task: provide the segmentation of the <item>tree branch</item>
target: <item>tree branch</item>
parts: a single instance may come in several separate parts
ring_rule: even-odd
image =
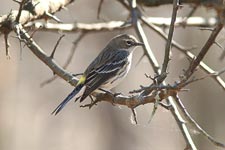
[[[57,0],[59,1],[52,0],[48,0],[44,1],[40,0],[25,2],[27,0],[22,0],[24,1],[20,2],[20,10],[13,10],[8,14],[7,14],[0,16],[0,31],[3,33],[7,32],[8,33],[12,31],[13,23],[17,22],[23,25],[31,21],[37,20],[40,19],[49,19],[49,17],[45,15],[47,14],[53,14],[60,10],[62,8],[73,2],[75,0]]]
[[[131,10],[132,23],[134,27],[136,32],[141,40],[142,41],[146,44],[144,47],[145,52],[147,50],[149,52],[144,54],[147,55],[155,73],[158,75],[162,72],[158,66],[158,63],[156,59],[149,46],[147,47],[148,49],[146,49],[146,45],[148,45],[148,44],[147,40],[144,41],[143,38],[146,39],[146,38],[145,34],[141,25],[138,20],[142,16],[141,12],[137,9],[136,4],[136,0],[131,0],[130,4],[131,8],[130,12]],[[165,98],[168,98],[167,101],[172,108],[173,109],[170,109],[173,116],[177,122],[178,125],[180,129],[183,134],[185,140],[187,144],[187,145],[191,147],[191,149],[196,150],[196,148],[194,144],[193,143],[192,139],[188,130],[185,129],[187,129],[186,125],[181,122],[183,122],[177,107],[174,102],[172,98],[167,97]],[[144,90],[140,95],[140,96],[144,96],[148,95],[152,92],[154,91],[150,90]],[[154,103],[160,101],[160,99],[156,97]],[[158,83],[156,83],[157,85],[162,83],[162,80]],[[163,83],[161,84],[165,85],[165,83]],[[123,5],[125,5],[124,2]]]
[[[222,143],[217,141],[204,130],[199,126],[197,122],[193,119],[184,106],[180,99],[177,95],[174,95],[173,97],[176,101],[176,103],[180,106],[178,107],[182,108],[181,110],[185,118],[190,124],[194,126],[196,130],[202,134],[204,136],[211,142],[215,145],[221,147],[225,148],[225,145]]]
[[[170,58],[170,54],[172,39],[173,38],[174,26],[176,19],[177,14],[178,6],[179,1],[178,0],[174,0],[173,3],[173,9],[171,22],[169,30],[168,38],[166,44],[165,50],[164,59],[162,67],[161,76],[160,74],[161,78],[161,82],[166,78],[167,74],[167,68]]]
[[[144,24],[146,25],[150,28],[154,30],[159,35],[164,39],[167,40],[168,37],[167,36],[160,28],[154,25],[149,22],[147,22],[147,18],[143,16],[141,18]],[[176,48],[181,52],[187,56],[188,58],[193,59],[195,58],[195,55],[189,51],[187,50],[191,48],[186,48],[181,45],[175,41],[173,39],[172,41],[172,46],[174,46]],[[199,65],[202,70],[208,74],[212,74],[216,72],[212,69],[206,64],[202,61],[201,61]],[[225,82],[223,80],[220,76],[215,76],[217,77],[213,77],[213,78],[220,86],[224,91],[225,89]]]
[[[191,63],[189,67],[185,73],[185,80],[189,79],[190,77],[194,72],[196,68],[200,63],[203,59],[206,54],[212,45],[213,45],[216,38],[219,33],[222,29],[223,28],[223,24],[219,22],[215,28],[212,32],[205,44],[202,48],[198,55],[197,56]]]
[[[17,24],[14,26],[14,30],[20,39],[21,40],[25,43],[32,52],[43,62],[56,74],[66,81],[70,83],[72,85],[76,85],[77,81],[77,79],[73,77],[73,75],[67,72],[55,62],[55,60],[48,56],[47,55],[37,44],[29,35],[23,28],[21,24]]]

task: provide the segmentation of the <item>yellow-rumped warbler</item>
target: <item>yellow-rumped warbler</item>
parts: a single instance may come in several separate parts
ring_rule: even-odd
[[[80,98],[80,102],[81,102],[94,91],[99,88],[103,89],[105,88],[110,89],[116,86],[127,74],[131,66],[132,56],[133,51],[136,46],[139,46],[144,44],[139,42],[138,42],[135,37],[127,34],[124,34],[114,37],[102,51],[87,68],[79,80],[76,86],[72,92],[66,97],[52,113],[56,115],[56,114],[60,112],[63,107],[77,94],[78,94],[81,89],[84,88],[84,92]]]

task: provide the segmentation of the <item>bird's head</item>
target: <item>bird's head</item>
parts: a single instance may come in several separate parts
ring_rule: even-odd
[[[143,46],[144,44],[138,41],[134,36],[126,34],[121,34],[123,35],[119,35],[115,37],[110,41],[109,45],[110,45],[115,48],[118,49],[123,49],[125,50],[132,51],[135,47],[139,46]]]

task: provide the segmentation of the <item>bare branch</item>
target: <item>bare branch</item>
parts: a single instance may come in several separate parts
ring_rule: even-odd
[[[221,147],[225,148],[225,145],[222,143],[217,141],[204,130],[200,127],[197,123],[190,115],[186,109],[177,95],[175,95],[173,96],[176,102],[181,109],[182,112],[186,120],[194,126],[196,130],[206,137],[207,139],[215,145]]]
[[[70,52],[69,56],[66,61],[64,65],[63,64],[63,69],[66,69],[69,65],[70,64],[75,53],[77,47],[79,43],[84,37],[86,34],[86,32],[82,32],[77,39],[73,42],[73,46]],[[40,84],[40,87],[42,87],[50,83],[56,79],[57,79],[58,76],[54,75],[56,76],[54,76],[51,78],[44,81]],[[73,76],[77,76],[75,75],[73,74]],[[80,75],[82,74],[77,74]]]
[[[47,55],[33,40],[23,28],[21,24],[18,24],[14,26],[14,29],[17,34],[21,39],[35,55],[51,69],[52,69],[52,71],[62,78],[68,82],[72,85],[75,85],[77,83],[77,79],[73,77],[73,75],[67,72],[54,61],[54,59],[52,59],[48,56]]]
[[[198,7],[196,6],[198,5],[193,5],[195,6],[191,6],[193,7],[189,13],[188,14],[188,15],[183,18],[181,25],[184,27],[186,27],[187,23],[187,21],[190,17],[194,16],[193,15],[196,11]]]
[[[41,31],[50,31],[54,32],[58,31],[69,32],[89,31],[103,31],[114,30],[118,30],[131,27],[132,26],[128,24],[127,25],[125,21],[108,21],[110,22],[94,23],[88,23],[90,24],[84,23],[80,23],[78,22],[66,24],[67,23],[60,23],[40,22],[29,22],[29,23],[25,25],[25,27],[40,28]],[[216,18],[209,18],[195,17],[191,17],[187,19],[186,23],[186,27],[194,27],[192,26],[199,27],[211,27],[215,26],[217,22]],[[145,21],[149,24],[153,24],[159,27],[169,27],[170,25],[170,18],[156,17],[145,17]],[[181,17],[177,17],[174,27],[182,27],[183,18]],[[126,24],[126,26],[122,25]]]
[[[158,27],[148,22],[146,17],[142,16],[141,18],[145,25],[146,25],[150,28],[154,30],[159,35],[164,39],[167,40],[167,35]],[[172,42],[172,46],[173,46],[183,53],[184,54],[191,59],[194,59],[195,57],[195,55],[191,53],[191,52],[187,50],[191,48],[186,48],[181,45],[175,41],[173,39]],[[208,74],[211,74],[215,72],[213,69],[212,69],[206,64],[202,61],[201,61],[199,65],[202,70]],[[223,88],[221,89],[225,90],[225,83],[221,77],[217,76],[216,78],[212,78]]]
[[[208,51],[215,41],[216,38],[219,33],[222,29],[223,28],[223,24],[222,23],[218,23],[218,24],[213,31],[203,47],[202,48],[200,52],[197,56],[196,59],[194,59],[185,73],[185,77],[186,79],[184,80],[187,80],[194,72],[196,68],[200,63]]]
[[[5,33],[6,30],[8,30],[8,33],[13,30],[12,27],[13,27],[15,22],[17,22],[23,25],[27,23],[28,22],[39,19],[46,19],[46,13],[53,14],[60,10],[63,7],[73,2],[75,0],[61,0],[57,1],[53,0],[48,0],[44,1],[38,0],[34,1],[30,1],[26,3],[26,0],[22,0],[24,1],[20,2],[20,10],[13,10],[8,14],[7,14],[0,16],[0,32]]]
[[[100,14],[102,5],[104,1],[105,0],[100,0],[97,11],[97,19],[100,19]]]
[[[178,3],[179,1],[177,0],[173,0],[173,9],[171,23],[170,25],[168,37],[165,49],[164,59],[162,68],[161,73],[161,81],[163,81],[166,77],[167,68],[170,58],[170,54],[172,39],[173,38],[174,26],[176,19],[178,7]]]
[[[142,43],[143,41],[144,45],[144,52],[146,56],[147,56],[150,63],[153,68],[154,72],[157,72],[155,73],[159,74],[159,65],[156,58],[155,57],[151,49],[146,36],[139,20],[138,21],[140,13],[137,9],[136,6],[136,1],[134,0],[132,0],[131,5],[131,14],[132,24],[138,36]]]
[[[171,102],[170,105],[171,105],[170,110],[173,115],[173,116],[177,116],[175,117],[174,117],[182,133],[183,137],[185,138],[186,146],[187,147],[192,150],[197,150],[197,149],[193,141],[187,126],[180,113],[178,110],[178,108],[175,103],[173,98],[172,97],[168,97],[169,101]]]
[[[137,114],[135,109],[133,108],[131,108],[133,118],[132,116],[131,120],[132,124],[134,122],[136,124],[138,124],[137,118]]]
[[[58,30],[65,32],[71,32],[88,31],[93,31],[91,32],[98,31],[105,31],[121,29],[125,28],[128,26],[123,26],[125,22],[123,21],[109,21],[111,22],[93,23],[88,24],[86,23],[80,23],[64,24],[66,23],[62,24],[49,23],[35,22],[31,22],[24,26],[27,27],[40,28],[45,31],[45,30],[50,31],[60,31]]]
[[[63,35],[65,34],[61,35],[59,39],[58,39],[56,44],[50,56],[51,59],[55,58],[54,57],[54,55],[59,44],[62,39],[65,35]]]
[[[139,10],[137,9],[136,4],[136,0],[132,0],[130,4],[131,8],[132,20],[133,25],[140,39],[144,42],[145,46],[143,47],[150,53],[146,53],[146,54],[149,58],[150,63],[152,66],[156,74],[159,75],[161,71],[158,67],[158,63],[148,44],[148,42],[146,39],[146,37],[142,27],[139,21],[137,20],[142,16]],[[174,103],[172,98],[166,97],[169,98],[167,101],[171,106],[172,107],[171,112],[173,115],[183,135],[188,146],[189,146],[194,150],[196,150],[196,148],[188,131],[186,125],[182,123],[182,118],[181,118],[176,106]],[[145,91],[141,93],[140,96],[142,96],[150,94],[151,91]],[[154,102],[160,101],[158,96],[155,100]],[[148,46],[147,49],[146,49],[146,45]],[[127,5],[125,4],[123,3],[123,5]],[[158,92],[154,92],[152,93],[156,93]],[[153,112],[154,114],[154,111]]]
[[[8,39],[8,34],[6,32],[4,35],[5,44],[6,52],[6,56],[9,60],[10,59],[10,55],[9,50],[10,45]]]

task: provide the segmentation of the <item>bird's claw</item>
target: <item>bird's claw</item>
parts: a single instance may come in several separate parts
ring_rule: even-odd
[[[96,100],[88,104],[83,105],[79,106],[83,108],[88,107],[90,110],[95,104],[96,106],[98,101]]]

